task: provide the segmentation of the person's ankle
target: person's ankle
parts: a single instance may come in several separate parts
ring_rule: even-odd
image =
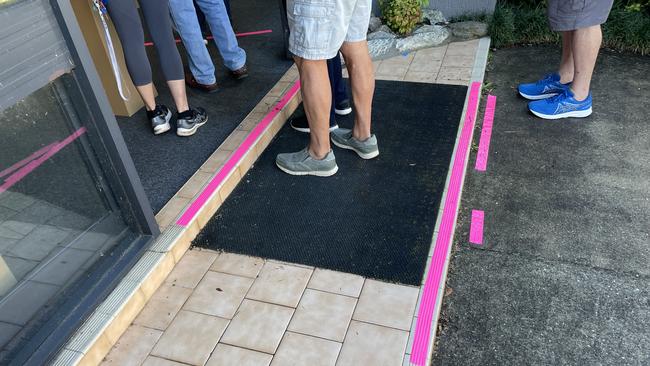
[[[565,84],[571,83],[573,80],[573,75],[572,73],[562,72],[557,73],[560,75],[560,83]]]
[[[589,91],[577,91],[572,88],[571,87],[571,91],[575,100],[581,102],[588,98],[589,94]]]
[[[359,131],[355,129],[352,132],[352,134],[353,138],[357,140],[362,142],[367,140],[367,139],[371,137],[371,133],[368,131]]]
[[[311,157],[316,160],[323,160],[329,154],[330,150],[328,150],[324,152],[318,152],[313,149],[310,147],[308,151]]]

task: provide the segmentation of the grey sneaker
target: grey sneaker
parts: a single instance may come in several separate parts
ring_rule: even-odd
[[[187,117],[177,119],[177,136],[190,136],[196,133],[199,127],[203,125],[208,121],[208,117],[206,111],[202,108],[198,108],[194,109],[190,109],[192,115]]]
[[[320,160],[315,159],[309,154],[308,147],[298,152],[278,154],[276,158],[276,164],[283,172],[293,175],[311,175],[325,177],[333,175],[338,171],[338,168],[333,151],[330,151],[324,159]]]
[[[151,111],[147,111],[147,116],[150,121],[154,135],[161,134],[168,131],[171,127],[169,122],[172,116],[172,112],[164,105],[160,104],[161,105],[156,105],[155,109]]]
[[[377,157],[379,153],[378,145],[376,136],[373,133],[369,138],[364,141],[360,141],[353,137],[351,130],[340,128],[331,132],[331,139],[334,144],[335,145],[341,148],[355,151],[362,159],[371,159]]]

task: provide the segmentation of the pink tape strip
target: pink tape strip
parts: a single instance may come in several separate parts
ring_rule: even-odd
[[[436,305],[439,289],[441,287],[447,255],[453,234],[460,196],[460,191],[464,175],[464,170],[467,158],[467,154],[471,141],[472,132],[475,124],[475,117],[481,89],[481,82],[472,82],[464,122],[454,158],[448,189],[446,196],[439,230],[430,267],[425,282],[416,324],[414,340],[411,351],[410,363],[419,366],[425,366],[428,355],[432,326],[433,315],[437,312]]]
[[[0,178],[10,174],[22,167],[31,161],[37,158],[45,153],[55,145],[57,144],[57,142],[53,142],[46,146],[41,148],[33,153],[29,156],[14,164],[8,168],[0,172]]]
[[[69,144],[71,143],[86,132],[86,128],[82,127],[60,142],[56,143],[46,152],[39,157],[31,161],[11,175],[10,175],[0,187],[0,194],[7,190],[26,176]]]
[[[266,30],[255,31],[249,32],[235,33],[236,37],[243,37],[247,36],[265,34],[274,32],[270,29],[266,29]],[[152,46],[155,44],[152,42],[145,42],[144,45],[147,46]],[[180,42],[181,44],[181,39],[175,39],[175,43],[179,44]],[[212,41],[213,37],[213,36],[209,36],[205,38]]]
[[[479,171],[486,171],[490,142],[494,117],[496,101],[496,96],[488,95],[484,116],[484,118],[477,156],[475,165],[475,169]]]
[[[177,221],[176,224],[182,226],[187,226],[206,203],[210,197],[220,185],[236,167],[237,164],[251,147],[257,139],[266,129],[271,122],[300,89],[300,84],[298,80],[278,103],[258,124],[249,134],[239,147],[235,151],[195,200]]]
[[[470,243],[478,245],[483,245],[483,238],[484,216],[484,211],[480,210],[472,210],[470,229],[470,234],[469,239]]]

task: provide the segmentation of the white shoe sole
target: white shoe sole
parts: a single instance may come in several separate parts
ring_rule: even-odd
[[[169,110],[169,112],[165,117],[166,122],[164,124],[156,126],[153,130],[155,136],[166,132],[170,130],[171,126],[169,122],[171,118],[172,114]]]
[[[205,121],[199,124],[195,124],[191,129],[186,129],[178,128],[177,131],[177,135],[182,137],[186,137],[191,136],[196,133],[197,129],[209,121],[207,116]]]
[[[520,92],[519,93],[520,95],[526,99],[531,100],[540,100],[549,98],[557,95],[559,93],[553,93],[537,95],[530,95]]]
[[[332,143],[337,146],[341,148],[351,150],[358,154],[357,155],[363,159],[371,159],[376,157],[380,154],[378,150],[368,153],[363,153],[352,147],[347,145],[343,145],[338,143],[333,139],[332,138]]]
[[[579,111],[573,111],[559,114],[551,115],[544,114],[530,110],[535,116],[545,119],[552,120],[566,118],[582,118],[587,117],[592,114],[592,108],[588,108],[590,109]]]
[[[350,106],[349,108],[343,109],[336,109],[335,107],[335,114],[340,115],[347,115],[351,113],[352,112],[352,108]]]
[[[292,125],[290,127],[297,131],[305,133],[310,133],[310,128],[306,128],[296,127]],[[330,126],[329,131],[331,132],[339,128],[338,124],[333,126]]]
[[[283,167],[276,162],[276,165],[279,169],[288,174],[296,176],[307,176],[307,175],[323,177],[328,177],[334,175],[338,170],[338,166],[336,166],[332,169],[328,171],[312,171],[308,172],[300,171],[292,171]]]

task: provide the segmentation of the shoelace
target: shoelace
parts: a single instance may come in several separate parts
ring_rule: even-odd
[[[550,98],[544,100],[548,103],[555,103],[563,99],[566,99],[572,97],[570,94],[568,89],[564,89],[563,91],[558,94]]]
[[[546,83],[554,81],[553,78],[554,78],[554,74],[551,73],[544,76],[544,78],[536,82],[537,85],[547,84]]]

